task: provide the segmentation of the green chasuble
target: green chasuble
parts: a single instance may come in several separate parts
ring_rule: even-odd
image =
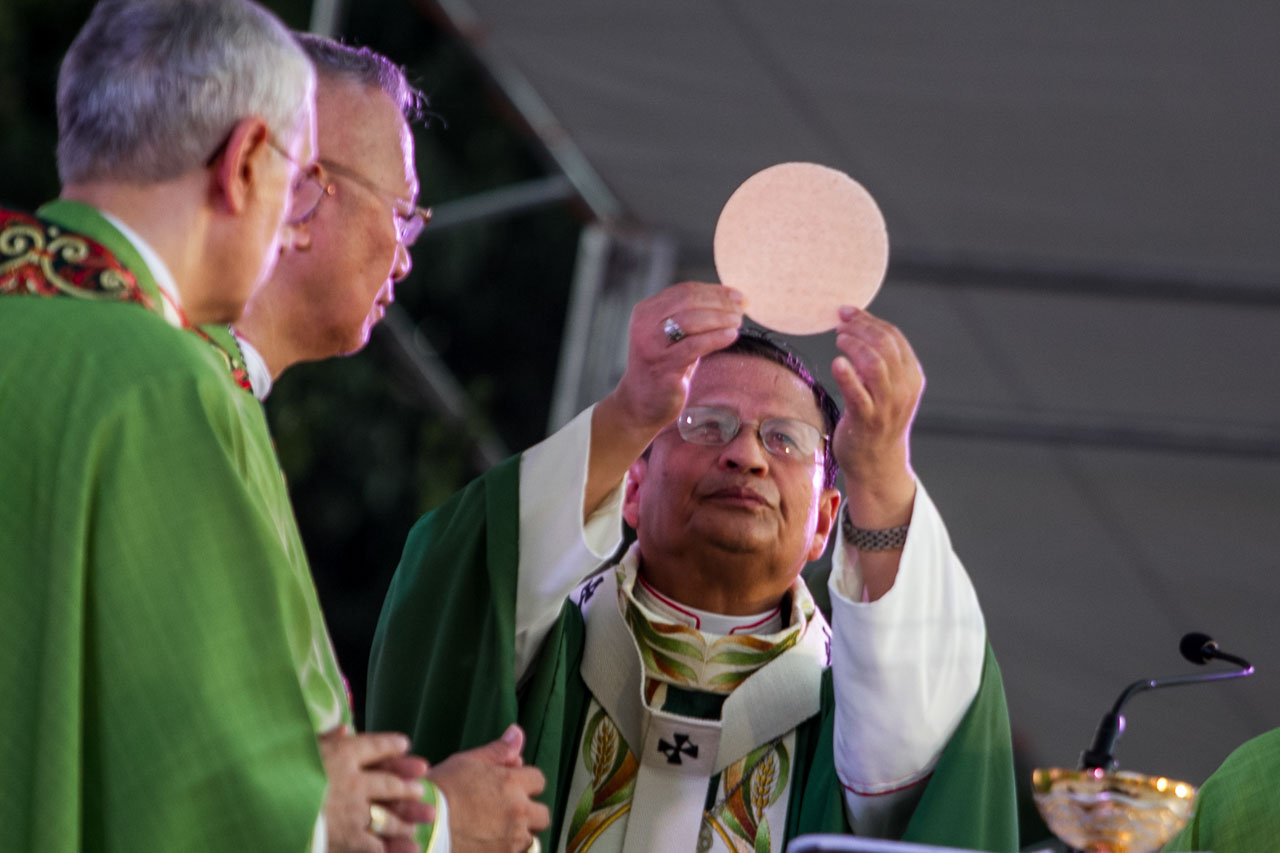
[[[350,721],[343,682],[335,664],[280,473],[258,403],[234,385],[216,354],[201,338],[164,320],[161,294],[136,249],[97,210],[61,200],[41,209],[39,219],[0,211],[0,436],[7,448],[0,456],[0,576],[0,681],[6,692],[0,716],[0,847],[35,851],[307,851],[327,784],[315,733]]]
[[[1199,790],[1192,817],[1183,831],[1164,847],[1165,851],[1205,850],[1215,853],[1260,853],[1280,849],[1280,727],[1256,737],[1237,748],[1205,782]]]
[[[567,601],[524,681],[518,688],[514,678],[515,591],[518,556],[518,499],[519,457],[511,458],[477,480],[414,526],[390,589],[375,636],[370,664],[368,725],[409,732],[416,751],[432,761],[494,739],[512,721],[520,722],[527,734],[525,759],[545,772],[548,787],[540,799],[550,807],[553,823],[540,839],[544,850],[553,851],[572,808],[568,791],[591,698],[580,672],[585,638],[584,621],[577,602]],[[980,690],[929,779],[904,836],[905,840],[1004,851],[1017,850],[1016,808],[1008,717],[997,665],[988,648]],[[790,801],[785,830],[786,839],[809,832],[849,832],[833,757],[834,689],[829,668],[821,679],[821,711],[796,729]]]

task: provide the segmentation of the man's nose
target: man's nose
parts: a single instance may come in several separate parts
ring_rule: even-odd
[[[744,470],[753,473],[762,473],[768,469],[769,461],[769,454],[759,437],[758,427],[754,424],[742,424],[738,432],[723,448],[720,455],[721,464],[727,467]]]
[[[410,272],[413,264],[412,257],[408,248],[398,241],[395,257],[391,271],[391,277],[393,281],[398,282],[404,279]]]
[[[291,251],[306,252],[311,248],[312,240],[307,223],[300,224],[286,224],[279,244],[281,253]]]

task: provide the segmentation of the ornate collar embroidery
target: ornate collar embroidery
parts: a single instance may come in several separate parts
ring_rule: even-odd
[[[802,582],[794,583],[789,594],[791,614],[788,627],[776,633],[716,635],[666,619],[638,601],[635,594],[637,574],[637,550],[633,548],[617,567],[619,605],[639,647],[647,679],[702,691],[729,694],[758,669],[797,644],[815,610],[812,598]]]

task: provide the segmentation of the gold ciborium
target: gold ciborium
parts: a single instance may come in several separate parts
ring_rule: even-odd
[[[1195,787],[1184,782],[1125,771],[1105,771],[1101,768],[1079,770],[1048,768],[1034,770],[1032,782],[1035,804],[1050,830],[1068,845],[1086,853],[1145,853],[1157,851],[1182,828],[1190,816],[1196,795]]]

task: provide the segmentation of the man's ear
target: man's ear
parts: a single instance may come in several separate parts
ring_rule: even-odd
[[[841,497],[839,491],[833,488],[823,490],[820,494],[817,507],[818,517],[813,541],[807,556],[807,562],[819,559],[825,550],[829,536],[833,530],[838,513]]]
[[[212,165],[213,170],[211,191],[214,195],[215,208],[237,215],[243,211],[253,191],[253,185],[265,167],[266,157],[270,156],[269,129],[261,118],[251,117],[240,120],[233,128],[218,158]]]
[[[624,520],[634,529],[639,529],[639,491],[647,470],[648,456],[642,456],[629,467],[623,500],[622,512]]]

